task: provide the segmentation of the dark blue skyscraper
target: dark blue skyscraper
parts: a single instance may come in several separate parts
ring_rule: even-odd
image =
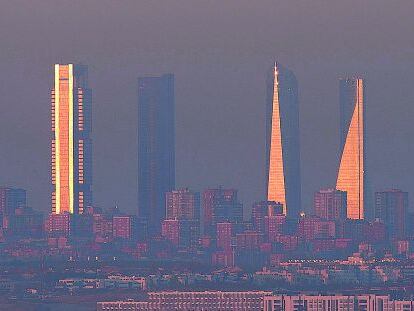
[[[165,216],[165,193],[174,189],[175,185],[175,128],[174,77],[171,73],[158,77],[144,77],[138,79],[138,182],[138,209],[140,217],[144,217],[148,219],[148,227],[151,234],[156,234],[160,233],[161,223]]]

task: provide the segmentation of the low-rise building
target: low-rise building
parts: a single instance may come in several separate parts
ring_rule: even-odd
[[[150,311],[161,311],[180,310],[184,311],[197,310],[219,311],[232,310],[246,311],[251,310],[263,310],[263,298],[271,294],[271,292],[261,291],[228,292],[216,291],[192,292],[167,291],[161,292],[150,292],[148,295],[148,301],[144,302],[129,301],[103,302],[97,302],[97,311],[135,310]]]

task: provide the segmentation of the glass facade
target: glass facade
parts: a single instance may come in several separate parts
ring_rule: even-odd
[[[165,209],[166,203],[165,196],[166,192],[173,190],[175,186],[175,128],[174,77],[171,73],[158,77],[144,77],[138,79],[138,190],[138,215],[148,220],[149,228],[151,234],[159,234],[161,231],[161,223],[165,216]]]
[[[51,113],[52,129],[51,142],[51,169],[52,191],[52,213],[59,214],[67,212],[72,213],[82,213],[84,208],[92,203],[92,195],[91,191],[92,177],[91,166],[92,162],[90,133],[91,129],[91,91],[87,85],[87,67],[82,65],[64,64],[66,65],[56,64],[54,69],[54,87],[51,93],[52,108]]]
[[[341,158],[337,178],[336,189],[347,192],[347,218],[354,219],[364,219],[365,187],[366,180],[365,175],[365,156],[364,143],[365,139],[364,104],[364,89],[363,80],[358,78],[352,78],[350,79],[344,79],[340,80],[340,136],[341,142],[340,149]]]
[[[267,200],[277,202],[283,204],[283,213],[292,217],[297,217],[301,209],[301,188],[300,165],[299,128],[299,110],[297,81],[293,73],[276,63],[268,77],[267,92],[266,135],[266,182]]]

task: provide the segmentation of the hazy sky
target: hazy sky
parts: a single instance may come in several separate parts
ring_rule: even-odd
[[[89,80],[93,91],[94,195],[96,206],[109,207],[115,204],[129,212],[136,212],[137,190],[137,76],[173,72],[176,78],[176,132],[177,186],[188,186],[196,190],[220,184],[240,189],[240,196],[249,211],[252,201],[262,199],[264,192],[265,82],[266,72],[276,59],[294,72],[299,80],[300,102],[303,206],[311,208],[313,192],[321,187],[335,185],[339,137],[338,80],[341,76],[358,74],[366,78],[369,175],[374,190],[391,187],[398,187],[413,193],[414,115],[414,1],[386,0],[216,0],[170,0],[124,1],[106,0],[76,1],[0,0],[0,184],[28,188],[30,206],[46,211],[50,209],[49,159],[50,117],[50,93],[54,62],[80,62],[89,65]]]

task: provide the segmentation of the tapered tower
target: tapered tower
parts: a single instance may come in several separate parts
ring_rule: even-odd
[[[266,182],[267,200],[282,203],[284,214],[293,217],[297,217],[301,209],[301,188],[300,165],[299,126],[299,109],[297,80],[291,71],[276,63],[268,76],[267,89],[266,132]]]

